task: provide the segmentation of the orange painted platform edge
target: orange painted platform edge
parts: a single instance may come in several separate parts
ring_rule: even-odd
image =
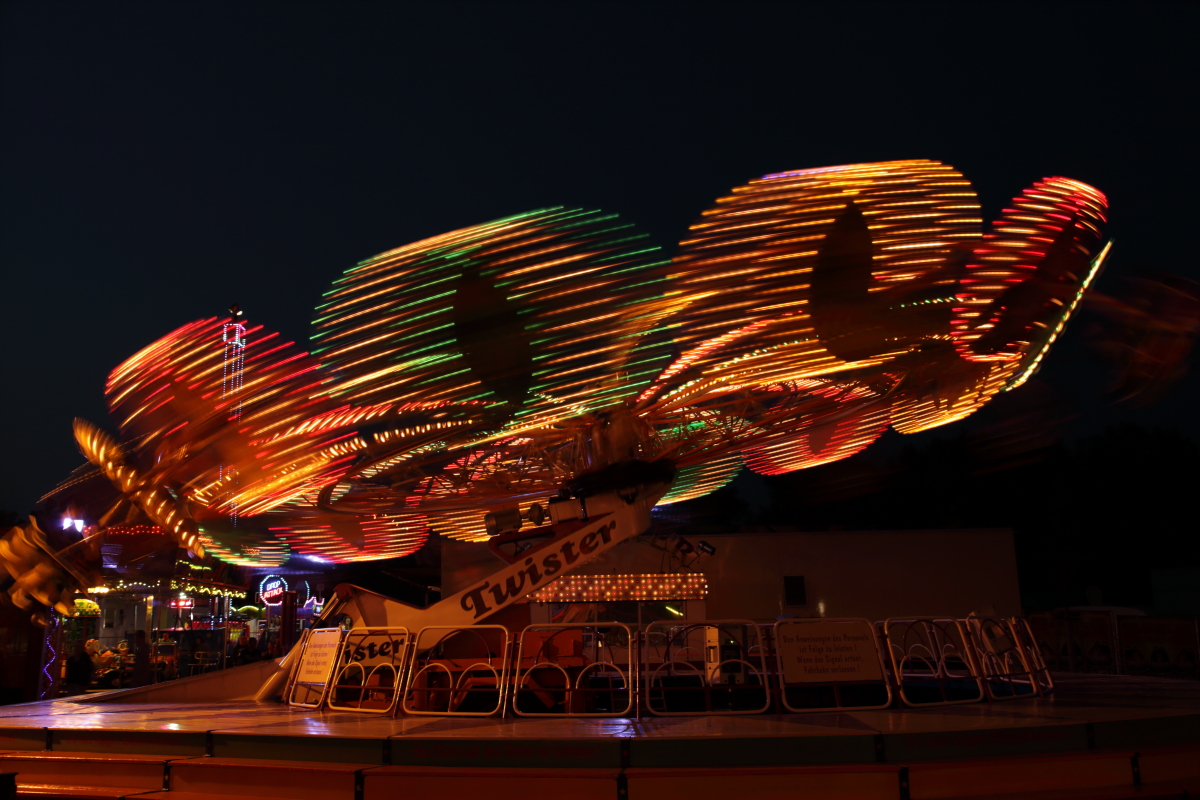
[[[282,769],[291,772],[314,772],[353,773],[363,770],[380,767],[378,764],[281,760],[256,759],[252,758],[198,756],[175,759],[172,764],[173,769],[189,768],[195,766],[207,768],[228,767],[255,767],[261,769]]]
[[[34,759],[52,761],[56,760],[89,762],[100,761],[111,763],[140,764],[160,764],[173,761],[197,758],[202,756],[174,756],[168,755],[90,752],[79,752],[60,750],[10,751],[0,752],[0,761]]]

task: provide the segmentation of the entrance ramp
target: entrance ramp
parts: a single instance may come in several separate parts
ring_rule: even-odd
[[[252,702],[263,686],[279,673],[285,675],[290,665],[285,659],[274,659],[225,669],[143,687],[136,687],[89,695],[88,702],[145,703],[210,703],[243,701]]]

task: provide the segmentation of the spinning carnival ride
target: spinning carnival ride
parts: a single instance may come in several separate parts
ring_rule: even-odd
[[[985,233],[976,196],[966,178],[938,161],[914,160],[775,173],[737,188],[701,216],[671,259],[616,215],[577,209],[546,209],[444,234],[367,259],[337,279],[316,310],[309,353],[236,316],[189,323],[149,346],[112,371],[106,391],[123,443],[87,423],[76,422],[75,434],[86,456],[140,512],[186,548],[245,566],[273,566],[294,553],[332,562],[390,558],[414,552],[431,530],[456,539],[487,541],[508,566],[484,582],[425,610],[414,609],[401,624],[474,621],[649,527],[650,507],[696,498],[727,484],[742,468],[773,475],[842,459],[865,448],[889,427],[908,434],[964,418],[1001,391],[1020,386],[1037,367],[1110,252],[1104,234],[1106,198],[1089,185],[1050,177],[1023,191]]]

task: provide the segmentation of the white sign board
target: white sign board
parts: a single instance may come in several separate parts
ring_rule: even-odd
[[[883,681],[883,675],[877,650],[873,626],[866,620],[827,621],[821,620],[787,620],[776,625],[776,644],[785,683],[816,683],[848,681]]]
[[[343,632],[340,628],[314,629],[309,633],[297,672],[289,703],[293,705],[312,706],[320,703],[338,660]]]

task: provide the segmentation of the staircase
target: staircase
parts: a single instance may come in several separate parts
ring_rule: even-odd
[[[381,800],[402,797],[508,800],[567,797],[577,800],[704,800],[708,798],[906,800],[969,798],[976,800],[1119,800],[1123,798],[1172,798],[1200,796],[1200,742],[1186,747],[1160,748],[1139,753],[1091,751],[1043,756],[882,764],[774,767],[558,769],[479,767],[456,768],[194,756],[43,751],[0,752],[0,773],[17,773],[18,797],[61,798],[131,798],[173,800],[205,800],[209,798],[292,798],[296,800]]]

